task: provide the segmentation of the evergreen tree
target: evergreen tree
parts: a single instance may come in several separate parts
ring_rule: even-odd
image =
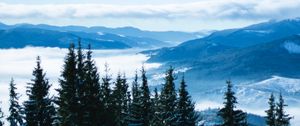
[[[81,103],[83,107],[84,113],[83,121],[83,125],[92,126],[97,126],[102,124],[101,120],[102,120],[101,116],[102,116],[101,112],[103,111],[103,107],[100,101],[100,89],[99,76],[97,68],[95,65],[94,61],[92,59],[92,53],[90,45],[89,44],[89,49],[86,55],[87,57],[86,61],[84,63],[83,70],[85,71],[84,75],[85,75],[83,79],[84,79],[84,84],[82,88],[83,88],[82,101]]]
[[[198,116],[195,111],[194,108],[194,104],[191,100],[191,97],[186,89],[187,86],[183,75],[180,85],[179,94],[179,98],[177,108],[178,121],[177,119],[178,125],[183,126],[195,126]]]
[[[84,117],[84,110],[85,112],[84,106],[85,108],[83,101],[84,103],[84,93],[85,77],[86,77],[84,69],[84,61],[85,57],[82,51],[81,43],[81,39],[79,37],[78,39],[78,43],[77,54],[76,61],[77,65],[76,70],[76,85],[75,83],[76,89],[76,94],[75,94],[78,100],[77,99],[78,104],[77,115],[77,119],[78,125],[85,125]]]
[[[164,126],[163,123],[163,121],[161,115],[161,110],[160,106],[159,95],[156,87],[154,90],[154,96],[151,100],[151,115],[150,126]]]
[[[143,110],[141,114],[142,114],[142,119],[141,117],[143,125],[144,126],[149,126],[151,113],[151,106],[150,93],[148,85],[147,77],[146,76],[146,72],[144,68],[144,67],[143,65],[141,72],[142,76],[141,77],[142,81],[141,90],[141,102],[142,108]]]
[[[69,51],[65,59],[63,69],[61,76],[62,78],[58,81],[60,81],[60,89],[57,90],[59,95],[57,103],[59,107],[58,112],[59,113],[60,125],[67,126],[76,126],[79,124],[78,121],[78,117],[79,113],[78,112],[79,108],[79,104],[77,95],[77,77],[76,66],[77,64],[76,59],[76,55],[74,49],[74,45],[75,44],[71,43],[69,49],[68,48]]]
[[[22,110],[21,106],[20,106],[18,101],[19,97],[19,94],[14,91],[18,88],[14,87],[17,85],[15,84],[13,79],[11,79],[9,91],[10,91],[10,98],[9,102],[10,102],[9,110],[10,114],[7,119],[11,126],[19,126],[23,125],[23,121]]]
[[[139,88],[138,79],[138,75],[136,71],[135,75],[134,80],[132,83],[132,102],[130,108],[130,117],[129,122],[130,120],[130,125],[141,126],[143,126],[142,120],[142,116],[141,114],[143,110],[141,103],[141,92]]]
[[[127,125],[126,117],[127,115],[127,90],[128,86],[125,81],[123,77],[122,79],[120,72],[117,76],[114,89],[113,92],[113,103],[114,103],[113,107],[115,120],[114,121],[114,125],[117,126],[122,126]]]
[[[275,99],[273,94],[273,92],[270,96],[268,104],[269,104],[269,109],[265,111],[267,114],[266,120],[266,124],[269,126],[276,126],[275,123],[276,125],[275,121],[276,123],[276,118],[274,117],[276,117],[275,113],[276,113],[275,109],[276,111]]]
[[[225,93],[225,98],[224,96],[225,101],[224,104],[225,106],[219,111],[218,115],[220,115],[222,117],[223,121],[223,126],[243,126],[247,125],[246,114],[240,110],[235,110],[235,104],[237,104],[237,100],[235,96],[233,95],[235,94],[232,90],[232,86],[231,81],[227,81],[227,91]]]
[[[100,101],[102,102],[103,108],[103,115],[104,115],[102,120],[104,121],[103,124],[105,126],[110,126],[114,125],[114,119],[115,119],[113,107],[113,102],[112,91],[110,87],[111,83],[111,75],[109,74],[109,70],[110,70],[107,63],[105,63],[105,67],[104,70],[105,74],[103,78],[102,77],[102,82],[100,90]]]
[[[28,126],[51,126],[53,122],[55,113],[55,109],[52,102],[53,102],[51,98],[49,98],[49,92],[50,84],[49,84],[47,79],[45,79],[45,74],[42,69],[40,65],[41,61],[39,57],[37,59],[37,65],[33,72],[34,79],[33,77],[32,82],[31,84],[30,82],[28,88],[27,86],[27,91],[26,91],[29,98],[24,104],[25,108],[25,113],[26,117],[25,117],[27,125]]]
[[[3,120],[4,116],[4,112],[3,114],[1,107],[0,110],[0,126],[4,126],[4,122]]]
[[[292,118],[287,114],[285,114],[284,107],[288,106],[284,103],[284,100],[281,93],[280,92],[279,98],[279,102],[277,103],[276,112],[276,126],[288,126],[290,125],[290,121]]]
[[[160,115],[162,120],[163,125],[167,126],[171,126],[176,125],[176,114],[175,116],[176,110],[176,105],[177,95],[175,89],[174,79],[175,79],[173,74],[174,69],[171,67],[167,70],[165,78],[165,84],[164,84],[160,95],[159,106],[161,109]]]

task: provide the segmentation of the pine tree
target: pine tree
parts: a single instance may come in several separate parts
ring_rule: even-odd
[[[267,114],[266,120],[266,124],[269,126],[277,126],[275,125],[276,123],[275,124],[276,120],[275,116],[276,118],[275,111],[276,107],[275,103],[275,99],[273,94],[273,92],[270,96],[268,104],[269,104],[269,109],[265,111]]]
[[[92,53],[90,45],[89,44],[89,49],[86,55],[87,57],[86,61],[84,63],[83,70],[85,71],[84,76],[84,85],[80,88],[83,88],[82,101],[81,103],[83,107],[84,112],[83,121],[83,125],[93,126],[97,126],[102,124],[101,119],[102,121],[102,116],[103,106],[100,101],[100,89],[99,76],[97,68],[95,65],[94,61],[92,59]]]
[[[17,85],[15,84],[13,79],[11,79],[10,86],[10,90],[9,88],[10,94],[10,98],[9,102],[10,102],[9,110],[10,114],[7,119],[11,126],[19,126],[23,125],[23,119],[22,110],[21,106],[20,106],[18,101],[19,99],[19,94],[14,91],[18,88],[14,87]]]
[[[141,114],[143,110],[141,103],[141,92],[139,88],[138,79],[138,75],[136,71],[135,75],[134,80],[132,83],[132,102],[130,108],[130,117],[129,122],[130,120],[130,125],[141,126],[143,126],[142,120],[142,116]]]
[[[154,96],[151,100],[151,115],[150,126],[164,126],[161,114],[161,111],[159,97],[161,96],[159,96],[157,88],[155,88],[154,91]]]
[[[279,102],[277,103],[276,112],[276,126],[288,126],[290,125],[290,121],[292,118],[287,114],[285,114],[284,107],[288,106],[284,103],[284,100],[281,93],[280,92],[279,98]]]
[[[164,84],[160,95],[159,106],[161,109],[161,116],[163,125],[168,126],[176,125],[176,115],[175,117],[176,109],[176,105],[177,95],[175,89],[174,79],[175,79],[173,74],[174,69],[171,67],[167,70],[165,80],[165,84]]]
[[[0,126],[4,126],[4,120],[3,122],[4,114],[1,108],[0,109]]]
[[[41,61],[39,57],[37,59],[37,65],[33,72],[34,79],[33,77],[32,82],[31,84],[30,82],[28,88],[27,86],[27,91],[26,91],[29,98],[28,100],[24,102],[26,119],[27,126],[51,126],[53,122],[55,113],[55,109],[53,105],[53,101],[49,96],[49,89],[51,85],[49,84],[47,79],[45,79],[45,74],[42,69],[40,65]]]
[[[122,78],[120,73],[119,72],[116,79],[115,86],[113,92],[113,103],[114,103],[113,107],[115,120],[114,123],[115,126],[122,126],[127,125],[126,116],[127,116],[126,111],[127,113],[127,90],[128,86],[125,81],[124,78]]]
[[[115,115],[114,117],[113,103],[114,105],[113,100],[112,91],[110,87],[111,83],[111,76],[109,72],[110,69],[109,68],[107,63],[105,63],[105,67],[104,70],[105,74],[103,78],[102,79],[102,83],[100,89],[100,101],[102,102],[103,108],[103,115],[104,115],[102,120],[104,121],[103,124],[105,126],[110,126],[114,125]]]
[[[237,100],[235,96],[233,95],[235,94],[232,90],[232,86],[231,81],[227,81],[227,91],[225,93],[225,98],[224,96],[225,101],[224,104],[225,106],[219,111],[218,115],[220,115],[222,117],[223,121],[223,126],[243,126],[247,125],[246,114],[240,110],[235,110],[235,104],[237,104]]]
[[[142,76],[141,77],[142,81],[141,90],[141,102],[142,108],[143,110],[141,114],[142,114],[142,119],[141,117],[143,125],[144,126],[149,126],[151,113],[151,106],[150,93],[148,85],[147,77],[146,76],[146,72],[144,68],[144,67],[143,65],[141,72]]]
[[[191,100],[191,97],[186,89],[187,86],[184,79],[184,75],[180,84],[179,94],[179,98],[177,108],[178,121],[177,119],[178,125],[183,126],[195,126],[198,116],[195,111],[194,108],[194,104]]]
[[[76,113],[78,113],[77,115],[77,119],[78,125],[86,125],[82,123],[86,122],[83,119],[84,111],[84,103],[82,103],[84,99],[84,91],[83,91],[85,83],[84,81],[85,79],[84,63],[85,55],[84,57],[82,50],[80,37],[78,40],[77,56],[76,61],[77,65],[76,70],[76,85],[75,83],[76,89],[76,95],[78,99],[78,108]]]
[[[78,121],[78,116],[79,104],[77,95],[77,89],[76,85],[78,80],[77,79],[76,64],[77,66],[76,59],[76,55],[74,49],[74,45],[75,44],[71,43],[69,49],[68,48],[69,51],[65,59],[63,69],[61,76],[62,78],[58,81],[60,81],[60,89],[57,89],[59,97],[57,103],[59,107],[58,112],[59,113],[60,125],[67,126],[76,126],[79,124]]]

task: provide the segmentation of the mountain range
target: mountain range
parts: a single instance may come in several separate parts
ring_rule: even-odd
[[[185,73],[190,79],[203,80],[220,80],[231,79],[239,81],[252,80],[261,80],[269,78],[275,75],[287,77],[300,77],[300,63],[299,65],[300,57],[300,18],[291,19],[276,21],[271,21],[250,26],[238,29],[232,29],[215,32],[208,36],[203,38],[187,41],[175,47],[163,48],[155,50],[150,50],[142,52],[150,56],[149,62],[158,62],[165,63],[163,67],[174,66],[178,68],[189,68]]]
[[[186,40],[198,38],[200,36],[204,36],[206,32],[200,33],[202,32],[187,33],[189,32],[167,31],[163,32],[149,31],[145,31],[132,27],[110,28],[97,26],[93,27],[75,26],[55,26],[43,24],[36,25],[30,24],[20,24],[12,25],[0,24],[0,39],[1,43],[0,48],[21,48],[27,46],[38,46],[55,47],[66,48],[70,42],[77,42],[79,37],[81,38],[83,45],[92,44],[93,48],[98,49],[114,49],[137,48],[154,48],[170,46],[175,45],[179,42],[185,41]]]

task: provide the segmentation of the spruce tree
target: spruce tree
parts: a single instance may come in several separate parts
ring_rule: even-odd
[[[84,112],[83,119],[83,125],[93,126],[97,126],[102,124],[101,119],[102,121],[101,115],[102,117],[103,106],[100,101],[100,89],[99,76],[97,68],[95,65],[94,59],[93,61],[92,58],[92,53],[90,45],[89,44],[89,49],[86,55],[88,57],[87,58],[82,69],[85,71],[84,76],[84,85],[80,88],[82,88],[82,101],[81,103],[83,107]]]
[[[160,101],[159,106],[161,109],[160,115],[162,120],[163,125],[167,126],[171,126],[176,125],[176,114],[175,116],[176,110],[176,105],[177,95],[175,89],[174,78],[175,80],[173,73],[174,70],[171,66],[167,71],[165,77],[165,83],[163,86],[160,96],[159,103]]]
[[[41,61],[39,57],[37,57],[37,65],[34,70],[33,73],[34,78],[32,79],[32,83],[28,83],[27,91],[26,91],[29,98],[28,100],[24,102],[26,119],[26,125],[29,126],[51,126],[53,122],[55,113],[55,109],[53,105],[53,101],[49,96],[49,89],[51,85],[49,84],[47,79],[45,78],[45,74],[42,69],[40,65]]]
[[[143,65],[141,72],[142,76],[141,77],[142,81],[141,90],[141,102],[142,108],[143,110],[141,114],[142,114],[142,119],[141,117],[143,125],[144,126],[149,126],[151,113],[151,106],[150,93],[147,79],[146,74],[146,72]]]
[[[129,122],[130,120],[130,125],[141,126],[143,126],[142,119],[142,114],[141,114],[143,110],[141,103],[141,93],[138,82],[138,75],[136,71],[135,75],[134,80],[132,83],[132,102],[130,108],[130,117]]]
[[[160,105],[159,96],[157,88],[155,88],[154,91],[154,96],[151,100],[151,115],[150,126],[164,126],[162,118]]]
[[[18,99],[19,101],[19,94],[14,91],[18,88],[14,87],[17,85],[15,84],[13,79],[11,79],[9,91],[10,100],[8,101],[10,102],[9,111],[10,113],[7,119],[7,120],[10,124],[12,126],[20,126],[24,124],[23,121],[22,108],[19,104]]]
[[[0,109],[0,126],[4,126],[4,120],[3,122],[4,114],[1,108]]]
[[[105,67],[104,70],[105,74],[103,78],[102,77],[102,81],[100,89],[100,101],[102,102],[103,108],[103,114],[104,116],[102,120],[104,121],[103,124],[105,126],[110,126],[114,125],[115,115],[114,117],[113,103],[114,105],[113,101],[112,90],[110,87],[111,83],[111,76],[109,72],[109,67],[107,63],[105,63]]]
[[[125,81],[124,78],[122,78],[120,73],[118,73],[115,83],[115,86],[113,92],[113,107],[115,120],[114,121],[114,125],[117,126],[122,126],[127,125],[126,117],[127,115],[127,92],[128,84],[127,86]]]
[[[77,64],[76,71],[76,85],[75,83],[76,89],[76,94],[75,94],[78,100],[78,108],[76,113],[78,113],[77,116],[77,120],[79,126],[84,125],[86,124],[82,124],[85,122],[83,118],[85,109],[84,108],[84,104],[83,102],[84,98],[84,94],[85,76],[84,65],[84,61],[85,57],[82,51],[81,43],[81,39],[79,37],[78,40],[78,44],[76,60],[76,66]]]
[[[76,55],[74,49],[74,45],[72,42],[68,50],[70,50],[65,58],[63,69],[61,76],[62,78],[59,80],[60,84],[60,89],[57,89],[58,93],[58,99],[57,103],[59,107],[58,112],[59,113],[60,125],[67,126],[76,126],[79,124],[78,121],[78,116],[79,104],[77,95],[77,77],[76,66],[77,64],[76,59]]]
[[[235,110],[236,106],[235,104],[237,104],[237,100],[235,96],[233,95],[235,94],[232,90],[232,86],[231,81],[226,81],[227,85],[227,91],[225,93],[225,98],[224,96],[225,101],[224,104],[225,106],[221,109],[220,110],[218,114],[219,115],[222,117],[223,121],[223,126],[243,126],[247,125],[246,113],[245,113],[240,110]]]
[[[276,113],[275,109],[276,111],[275,99],[273,94],[273,92],[270,96],[268,104],[269,104],[269,109],[265,111],[267,114],[266,120],[266,124],[269,126],[276,126],[276,118],[274,117],[276,117],[275,113]]]
[[[288,126],[290,125],[290,121],[292,118],[287,114],[285,114],[284,107],[288,106],[284,103],[284,100],[281,93],[280,92],[279,98],[279,102],[277,103],[276,112],[276,126]]]
[[[188,92],[186,88],[187,86],[183,75],[180,85],[179,94],[179,98],[177,108],[177,114],[176,114],[178,117],[177,124],[181,126],[195,126],[198,116],[195,111],[194,103],[192,102],[191,97]]]

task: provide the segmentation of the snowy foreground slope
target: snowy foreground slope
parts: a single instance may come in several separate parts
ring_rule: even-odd
[[[202,111],[199,113],[201,117],[200,122],[199,121],[198,125],[210,126],[213,126],[222,124],[222,120],[221,118],[217,116],[218,109],[209,109]],[[261,116],[256,115],[249,113],[248,112],[247,121],[249,125],[250,126],[263,126],[267,125],[265,123],[265,119]]]
[[[251,119],[255,122],[259,124],[262,122],[263,118],[259,117],[261,116],[265,116],[265,110],[269,108],[267,102],[270,95],[272,92],[277,97],[280,92],[283,94],[285,101],[288,105],[286,108],[287,113],[294,117],[291,121],[292,125],[299,125],[300,123],[300,79],[293,78],[289,78],[274,76],[272,78],[258,82],[252,83],[235,84],[234,89],[235,93],[236,91],[236,96],[238,100],[238,104],[237,107],[249,113],[260,115],[258,116],[251,115]],[[196,109],[203,111],[206,118],[205,122],[214,123],[219,120],[215,118],[210,119],[215,116],[209,116],[209,113],[215,114],[216,109],[209,109],[212,108],[219,108],[223,106],[222,104],[223,100],[223,95],[225,91],[225,83],[223,87],[213,89],[209,91],[202,93],[194,93],[193,96],[197,102],[196,103]],[[214,121],[207,121],[212,120]]]

